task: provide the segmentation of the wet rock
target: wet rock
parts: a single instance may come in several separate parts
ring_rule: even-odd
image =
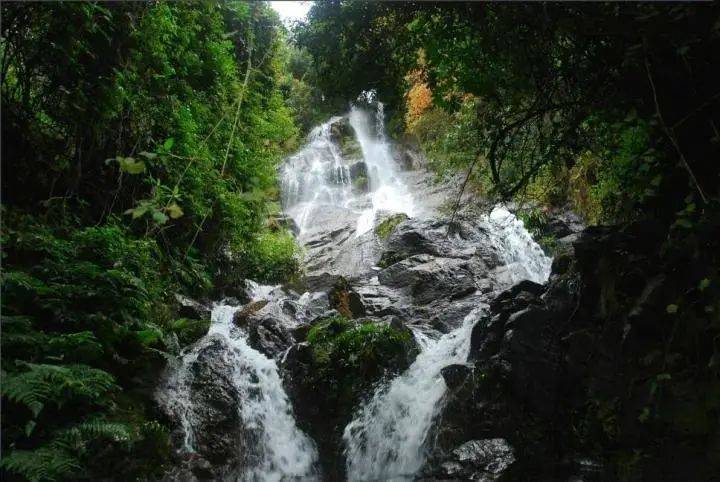
[[[178,313],[180,317],[197,320],[209,320],[211,315],[211,309],[203,304],[183,295],[175,294],[175,298],[179,306]]]
[[[459,298],[475,291],[476,289],[472,274],[468,269],[468,263],[464,260],[441,258],[435,258],[428,255],[414,255],[383,270],[378,275],[379,282],[384,285],[400,289],[410,295],[417,304],[426,304],[438,299],[450,299]]]
[[[233,323],[238,326],[242,327],[246,326],[250,317],[258,311],[265,307],[269,301],[267,300],[260,300],[251,302],[246,305],[240,310],[235,313],[233,317]]]
[[[471,368],[466,365],[456,364],[442,368],[441,373],[449,390],[454,390],[464,383],[471,373]]]
[[[242,420],[238,407],[242,397],[235,389],[232,380],[234,369],[223,355],[224,351],[228,349],[221,338],[217,338],[199,353],[196,361],[191,368],[193,378],[191,388],[193,426],[194,430],[194,447],[200,456],[215,464],[229,464],[242,450]]]
[[[346,279],[341,277],[336,282],[332,289],[328,294],[329,305],[336,310],[342,315],[349,318],[354,318],[362,316],[366,313],[362,298],[350,285]]]
[[[286,214],[282,214],[269,219],[269,227],[274,230],[281,228],[287,229],[296,235],[299,234],[300,230],[297,224],[292,217]]]
[[[453,450],[449,457],[439,465],[438,469],[433,475],[444,480],[471,480],[492,481],[501,479],[515,462],[514,450],[504,438],[471,440]]]
[[[350,175],[350,179],[353,180],[360,178],[364,178],[367,179],[368,173],[367,165],[364,161],[360,161],[350,165],[348,168],[348,171]]]

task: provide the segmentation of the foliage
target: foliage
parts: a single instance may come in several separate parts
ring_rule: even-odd
[[[267,4],[162,2],[64,3],[35,4],[2,3],[2,260],[3,479],[16,480],[148,479],[160,476],[169,458],[167,430],[155,421],[149,387],[160,373],[174,334],[183,343],[190,343],[206,329],[208,323],[177,319],[173,294],[180,291],[199,297],[225,288],[221,282],[253,276],[266,281],[290,279],[299,264],[293,239],[285,232],[271,232],[265,221],[277,198],[276,167],[281,155],[294,145],[298,132],[293,116],[298,114],[281,89],[288,72],[284,32],[276,15]]]
[[[417,353],[412,336],[409,331],[397,329],[386,324],[367,321],[358,322],[339,316],[321,321],[314,325],[308,333],[307,340],[312,350],[313,362],[313,373],[318,382],[327,385],[328,392],[334,394],[343,406],[354,400],[388,371],[393,371],[408,365],[410,359]]]
[[[296,36],[308,49],[326,84],[333,84],[347,95],[380,83],[379,95],[393,98],[392,104],[404,104],[406,129],[417,137],[434,168],[442,172],[470,171],[470,185],[486,196],[505,199],[530,197],[555,205],[573,201],[593,223],[623,220],[646,211],[672,212],[687,193],[697,191],[704,202],[716,194],[717,167],[707,160],[718,156],[717,119],[711,114],[718,100],[711,53],[720,41],[717,13],[689,6],[664,6],[644,4],[604,5],[431,4],[386,4],[378,8],[350,1],[317,4]],[[346,68],[362,57],[361,72]],[[357,29],[365,27],[365,38],[359,39]]]

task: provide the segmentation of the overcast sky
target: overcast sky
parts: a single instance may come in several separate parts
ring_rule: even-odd
[[[286,25],[296,20],[304,19],[312,4],[312,1],[271,1],[270,3],[273,9],[275,9],[279,14],[281,19]]]

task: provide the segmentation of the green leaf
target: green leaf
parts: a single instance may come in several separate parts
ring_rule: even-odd
[[[164,148],[167,152],[168,151],[173,147],[174,143],[175,142],[173,137],[169,137],[163,144],[163,150]]]
[[[139,174],[145,172],[146,168],[144,161],[138,161],[131,157],[124,158],[122,157],[118,157],[117,160],[121,171],[132,175]]]
[[[161,211],[157,210],[153,211],[152,216],[153,220],[158,224],[164,224],[169,220],[168,216]]]
[[[156,158],[158,154],[145,151],[143,151],[138,154],[149,160],[152,160]]]
[[[678,305],[674,304],[670,304],[666,306],[666,311],[667,313],[672,314],[676,313],[678,310]]]
[[[705,278],[701,280],[698,286],[699,291],[703,291],[708,288],[711,283],[711,280],[707,278]]]
[[[167,207],[166,210],[167,214],[169,215],[171,219],[176,219],[180,217],[184,214],[183,210],[176,204],[178,203],[173,203]]]
[[[36,423],[33,419],[26,424],[24,431],[26,437],[30,437],[36,425]]]
[[[137,219],[146,214],[149,210],[150,209],[148,205],[143,204],[139,206],[138,207],[129,209],[123,213],[127,215],[130,214],[132,215],[132,219]]]

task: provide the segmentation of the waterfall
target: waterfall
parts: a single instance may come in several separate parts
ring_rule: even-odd
[[[470,344],[470,332],[482,311],[475,310],[466,316],[460,328],[433,341],[419,342],[422,350],[408,370],[389,384],[377,390],[372,399],[360,409],[353,420],[346,426],[343,436],[346,448],[348,478],[352,481],[402,479],[411,479],[424,463],[423,450],[433,420],[441,407],[440,403],[446,387],[440,372],[447,365],[466,362]]]
[[[381,210],[393,213],[402,212],[410,216],[414,215],[414,199],[398,175],[396,163],[392,156],[384,131],[384,108],[382,102],[377,102],[377,107],[374,124],[367,110],[352,106],[349,116],[349,121],[355,132],[357,140],[361,147],[364,159],[367,165],[370,181],[371,193],[370,197],[371,205],[362,212],[357,222],[357,234],[361,235],[372,229],[377,213]]]
[[[193,385],[196,366],[203,351],[219,343],[222,349],[212,353],[213,370],[227,376],[211,382],[218,383],[227,380],[232,386],[226,388],[236,395],[237,404],[233,408],[238,411],[241,427],[236,427],[243,436],[237,442],[237,457],[243,461],[240,473],[231,475],[231,480],[254,481],[279,481],[294,477],[313,481],[316,477],[317,453],[313,442],[296,426],[291,407],[279,376],[276,363],[248,345],[243,331],[233,325],[232,321],[234,313],[241,308],[218,304],[213,308],[211,326],[207,335],[190,347],[182,354],[159,398],[169,412],[175,414],[180,423],[184,437],[182,450],[188,454],[196,451],[195,445],[199,430],[205,430],[198,418],[198,411],[202,409],[194,399]],[[268,294],[271,288],[254,285],[254,292],[258,294]],[[232,432],[234,427],[222,427]]]
[[[384,243],[369,234],[383,213],[406,213],[417,229],[437,229],[447,221],[439,219],[428,225],[422,214],[435,212],[416,176],[399,168],[384,130],[384,106],[371,95],[363,100],[363,107],[353,106],[345,116],[334,117],[310,131],[305,147],[287,159],[280,168],[283,210],[299,227],[298,241],[306,247],[305,269],[324,281],[338,274],[350,277],[370,291],[378,289],[377,262]],[[228,465],[216,474],[225,480],[267,481],[320,479],[317,449],[313,441],[298,428],[275,361],[249,345],[249,334],[232,322],[235,314],[240,308],[221,303],[214,306],[209,333],[181,353],[158,397],[167,412],[177,420],[180,427],[180,451],[190,456],[222,453]],[[465,309],[453,321],[454,329],[442,336],[411,327],[421,352],[402,374],[380,385],[356,410],[342,434],[347,474],[350,480],[411,480],[424,465],[433,422],[444,407],[446,387],[441,371],[448,365],[465,363],[470,349],[470,332],[485,312],[487,296],[476,292],[470,302],[474,308],[460,321]],[[471,231],[482,236],[457,237],[453,242],[467,245],[460,251],[474,253],[477,242],[484,242],[497,258],[492,276],[495,289],[501,289],[525,279],[541,283],[549,277],[551,261],[529,235],[522,222],[503,206],[497,206],[489,214],[470,220]],[[294,294],[290,301],[279,286],[262,286],[248,281],[248,294],[252,300],[267,300],[280,313],[285,305],[294,307],[285,324],[308,323],[328,306],[310,316],[299,313],[323,293]]]
[[[375,107],[374,116],[365,108],[353,106],[345,117],[334,117],[311,131],[306,145],[283,164],[280,174],[282,185],[284,211],[294,219],[302,232],[313,228],[323,210],[342,208],[344,217],[356,219],[356,235],[360,236],[372,229],[377,213],[381,211],[392,213],[402,212],[412,216],[414,212],[414,199],[398,174],[396,164],[384,132],[384,108],[382,103],[373,100]],[[346,122],[350,126],[362,152],[362,159],[351,159],[343,157],[333,136],[333,128]],[[350,171],[352,162],[363,162],[368,182],[368,192],[353,190],[352,184],[358,177],[353,178]]]
[[[446,386],[440,370],[448,365],[466,362],[470,345],[470,332],[484,311],[477,307],[467,315],[460,327],[436,340],[418,339],[421,352],[410,367],[387,385],[380,387],[369,401],[357,411],[353,419],[345,428],[343,438],[346,448],[346,462],[348,478],[352,481],[379,480],[411,480],[424,463],[427,439],[434,419],[441,409]],[[550,274],[551,260],[533,240],[520,221],[503,207],[497,207],[481,220],[508,271],[510,284],[525,279],[543,283]]]

